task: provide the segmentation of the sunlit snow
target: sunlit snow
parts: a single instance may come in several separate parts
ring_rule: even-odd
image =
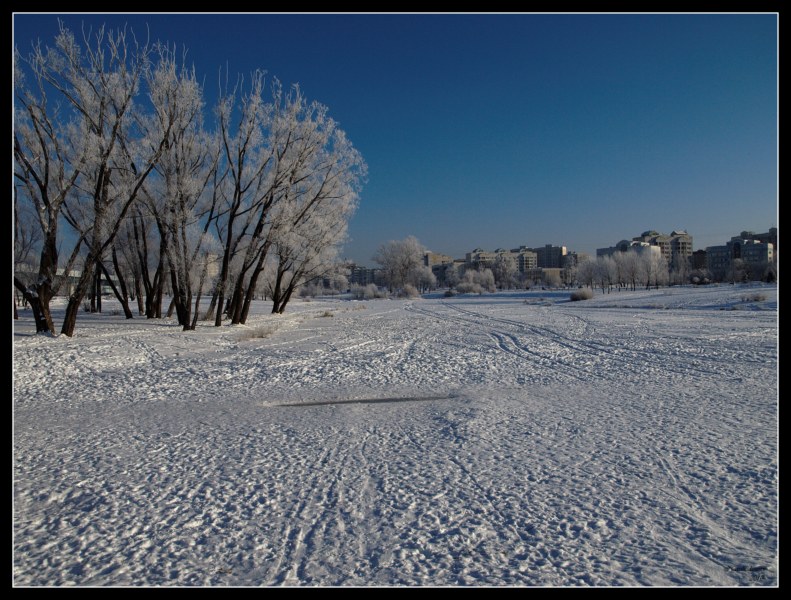
[[[74,338],[35,336],[31,312],[22,310],[13,335],[14,444],[13,581],[15,585],[513,585],[525,586],[686,585],[777,585],[778,575],[778,319],[776,286],[722,286],[597,294],[591,301],[568,302],[569,292],[547,291],[363,302],[339,298],[293,301],[285,315],[270,315],[263,301],[246,326],[214,328],[207,322],[185,333],[171,320],[123,319],[107,299],[103,315],[80,314]]]

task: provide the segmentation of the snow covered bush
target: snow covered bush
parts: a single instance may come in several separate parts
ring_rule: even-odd
[[[401,297],[410,298],[416,298],[421,296],[416,287],[410,284],[405,284],[402,289],[400,295]]]
[[[359,300],[368,300],[386,297],[386,294],[380,290],[375,284],[371,283],[366,286],[354,285],[351,288],[351,293],[353,298]]]
[[[238,338],[240,342],[253,339],[264,339],[270,337],[276,330],[276,326],[273,324],[264,324],[241,332]]]
[[[571,293],[570,297],[571,301],[577,301],[591,299],[593,296],[593,291],[589,288],[582,288]]]
[[[458,283],[456,287],[457,292],[461,294],[473,293],[482,294],[484,289],[479,284],[467,281],[463,281]]]
[[[492,293],[496,291],[494,275],[490,269],[474,270],[469,269],[465,272],[463,278],[456,286],[456,290],[461,294],[468,293],[473,293],[482,294],[484,291]]]

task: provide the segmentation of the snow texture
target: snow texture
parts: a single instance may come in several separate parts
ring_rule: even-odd
[[[778,320],[776,287],[717,286],[613,293],[571,303],[568,292],[537,292],[361,302],[341,299],[295,302],[286,315],[268,315],[262,302],[246,326],[200,327],[185,333],[173,321],[81,314],[74,338],[37,336],[29,311],[22,311],[13,336],[14,436],[13,584],[18,585],[308,586],[387,585],[597,586],[777,586],[778,579]]]

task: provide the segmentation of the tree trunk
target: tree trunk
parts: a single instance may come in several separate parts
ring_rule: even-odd
[[[135,295],[137,303],[139,316],[142,316],[146,314],[142,288],[141,278],[137,275],[134,275],[134,281]]]
[[[188,294],[179,284],[175,270],[171,267],[171,285],[173,289],[173,295],[171,303],[171,307],[175,307],[178,322],[185,330],[189,330],[190,320],[190,316],[191,306]],[[170,316],[172,308],[168,312],[168,316]]]
[[[210,302],[210,304],[204,316],[203,320],[211,320],[214,318],[214,314],[216,307],[218,297],[219,289],[215,286]]]
[[[164,261],[161,255],[160,260],[156,270],[153,283],[148,287],[146,301],[146,314],[147,318],[162,318],[162,302],[164,283]]]
[[[96,291],[95,272],[92,278],[89,292],[90,306],[90,313],[94,313],[98,311],[96,311]]]
[[[230,309],[229,310],[229,315],[232,324],[238,324],[241,322],[244,300],[244,277],[246,273],[242,271],[239,275],[236,286],[234,288],[234,292]]]
[[[207,264],[204,262],[199,279],[193,315],[189,328],[189,330],[196,330],[197,321],[199,316],[199,309],[203,286],[207,272]],[[185,332],[187,329],[185,325]]]
[[[54,329],[48,307],[48,302],[41,302],[38,289],[40,286],[35,285],[27,287],[16,277],[14,277],[14,285],[20,291],[27,302],[31,307],[33,313],[36,326],[36,333],[54,332]],[[16,303],[14,303],[15,313],[15,318],[19,318],[16,312]]]
[[[263,272],[271,242],[267,241],[263,248],[260,256],[250,278],[244,300],[241,313],[240,323],[245,324],[249,311],[251,303],[254,298],[255,292],[260,274]]]
[[[285,272],[279,269],[278,270],[274,288],[272,292],[272,297],[273,303],[272,314],[279,314],[280,310],[280,306],[282,298],[282,282]]]
[[[112,280],[109,273],[102,263],[98,263],[104,273],[105,277],[115,296],[117,298],[123,309],[124,313],[126,319],[132,319],[133,315],[127,299],[124,294],[123,296],[115,285]]]
[[[120,288],[120,295],[117,293],[109,276],[105,271],[105,273],[110,284],[120,301],[126,318],[131,320],[133,316],[128,300],[129,297],[126,283],[120,268],[115,248],[113,245],[112,252],[112,260],[117,279],[118,279]]]
[[[69,337],[73,336],[80,305],[85,295],[92,287],[93,278],[94,262],[89,255],[86,260],[82,273],[73,292],[70,296],[61,330],[61,333]]]
[[[96,306],[98,314],[102,312],[102,291],[101,278],[102,272],[101,267],[101,263],[97,262],[96,268],[95,285]]]
[[[233,228],[235,216],[235,209],[229,216],[227,227],[227,235],[219,279],[217,289],[217,313],[215,319],[215,326],[219,327],[222,323],[223,312],[222,308],[225,301],[225,289],[228,280],[233,241]]]
[[[293,282],[297,280],[295,278],[287,288],[286,292],[280,305],[278,312],[279,314],[283,314],[296,286],[297,285]]]

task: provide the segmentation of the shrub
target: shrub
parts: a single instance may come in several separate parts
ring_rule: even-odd
[[[456,285],[456,290],[461,294],[472,293],[483,294],[483,289],[480,284],[467,281],[463,281]]]
[[[239,342],[253,339],[264,339],[270,337],[276,330],[275,324],[264,324],[241,332],[238,337]]]
[[[593,297],[593,291],[589,288],[581,288],[571,293],[570,298],[571,301],[578,301],[590,299]]]
[[[766,296],[761,293],[755,293],[751,295],[742,296],[740,300],[744,303],[753,302],[761,302],[766,301]]]
[[[419,292],[413,285],[409,284],[405,284],[401,291],[400,296],[407,298],[416,298],[420,296]]]
[[[368,300],[386,297],[386,293],[380,290],[375,284],[371,283],[366,286],[355,285],[351,287],[351,293],[353,298],[359,300]]]

